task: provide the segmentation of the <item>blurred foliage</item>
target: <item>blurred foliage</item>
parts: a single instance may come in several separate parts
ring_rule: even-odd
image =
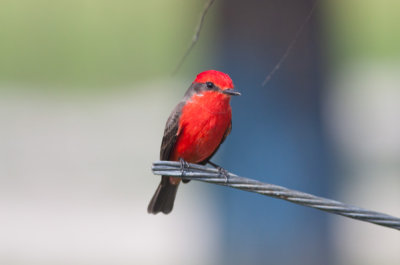
[[[400,7],[400,1],[396,0],[354,0],[350,1],[342,0],[324,2],[326,3],[325,13],[329,19],[326,20],[329,34],[327,37],[329,42],[329,46],[334,49],[336,54],[331,58],[339,65],[347,60],[379,60],[392,62],[400,60],[400,17],[399,13]]]
[[[0,19],[0,83],[25,83],[32,87],[45,84],[62,87],[74,87],[97,88],[128,84],[135,81],[145,80],[162,75],[168,75],[172,72],[184,50],[188,46],[204,2],[200,1],[160,0],[137,1],[117,0],[113,1],[103,0],[17,0],[1,0]]]
[[[69,87],[98,89],[102,88],[119,87],[139,81],[153,80],[161,76],[169,76],[188,46],[205,1],[156,0],[140,1],[117,0],[113,1],[103,0],[17,0],[1,0],[0,19],[0,84],[22,83],[31,88],[48,84],[51,89]],[[337,0],[324,2],[325,6],[323,20],[326,21],[327,40],[334,54],[330,58],[339,66],[349,60],[363,60],[367,59],[391,61],[400,60],[400,0],[355,0],[351,1]],[[204,69],[215,67],[213,60],[218,43],[213,35],[217,24],[216,16],[218,5],[214,5],[208,15],[199,42],[186,61],[179,73],[190,76]]]

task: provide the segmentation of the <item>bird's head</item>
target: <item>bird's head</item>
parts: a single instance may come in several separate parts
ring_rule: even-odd
[[[208,70],[198,74],[196,78],[193,83],[201,85],[198,88],[199,92],[202,91],[214,91],[222,93],[230,96],[234,96],[241,95],[240,93],[234,90],[234,86],[232,81],[228,74],[219,71],[213,70]]]

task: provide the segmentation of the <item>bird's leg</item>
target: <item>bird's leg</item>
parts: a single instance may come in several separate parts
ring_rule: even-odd
[[[229,181],[229,172],[220,166],[210,161],[206,162],[211,165],[218,170],[219,175],[223,176],[224,178],[225,176],[225,183],[228,183]]]
[[[180,163],[180,168],[183,181],[184,179],[185,181],[185,173],[186,169],[190,168],[189,167],[189,164],[182,158],[179,159]]]

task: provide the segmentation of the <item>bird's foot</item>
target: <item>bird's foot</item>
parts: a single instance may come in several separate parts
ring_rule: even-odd
[[[221,167],[216,168],[218,169],[218,171],[219,175],[224,177],[225,179],[225,184],[229,183],[229,172],[223,168]]]
[[[207,162],[219,171],[218,172],[219,176],[221,176],[225,178],[225,183],[226,185],[229,181],[229,172],[220,166],[210,161]]]
[[[186,181],[190,181],[189,180],[185,178],[185,175],[186,171],[189,167],[189,164],[183,159],[181,158],[179,159],[180,163],[180,168],[181,172],[182,180],[188,182]]]

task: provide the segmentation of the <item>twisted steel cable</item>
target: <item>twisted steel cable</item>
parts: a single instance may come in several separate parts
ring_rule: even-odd
[[[190,180],[197,180],[229,187],[273,197],[294,203],[314,208],[328,212],[371,223],[400,230],[400,218],[377,212],[363,209],[355,206],[351,206],[337,201],[316,196],[295,190],[291,190],[281,186],[260,182],[255,180],[238,176],[227,171],[223,175],[221,170],[200,165],[188,163],[183,165],[181,162],[165,161],[158,161],[153,163],[152,170],[155,175],[165,175],[179,177]]]

